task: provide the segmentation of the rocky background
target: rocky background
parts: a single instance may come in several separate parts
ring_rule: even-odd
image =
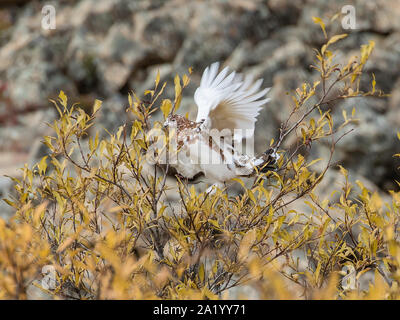
[[[335,159],[349,170],[351,179],[361,179],[369,187],[383,193],[395,187],[394,179],[400,180],[397,164],[392,155],[400,151],[400,145],[396,137],[400,122],[400,3],[396,0],[367,1],[363,0],[330,1],[324,0],[233,0],[205,1],[183,0],[88,0],[46,1],[1,0],[0,5],[0,198],[6,197],[12,189],[11,182],[2,175],[18,176],[25,162],[33,164],[47,152],[41,144],[41,136],[52,133],[44,122],[51,122],[57,114],[47,99],[57,97],[60,90],[64,90],[71,101],[78,101],[89,108],[96,97],[104,101],[97,128],[115,129],[126,121],[127,94],[132,90],[139,94],[152,87],[158,68],[163,81],[171,81],[165,96],[174,97],[173,80],[174,74],[187,72],[187,67],[194,67],[191,85],[185,92],[181,110],[195,117],[196,109],[192,98],[204,67],[215,61],[221,61],[239,71],[249,72],[264,79],[264,85],[273,87],[269,94],[272,100],[261,114],[256,129],[256,151],[264,151],[271,138],[276,137],[279,124],[288,114],[292,101],[287,92],[294,90],[305,80],[311,81],[318,76],[310,67],[314,58],[313,48],[319,48],[324,41],[320,28],[312,22],[312,17],[317,16],[327,21],[345,5],[350,4],[356,8],[356,30],[342,30],[339,21],[331,32],[351,34],[340,43],[338,59],[347,62],[347,57],[355,53],[362,44],[372,40],[376,41],[376,48],[364,71],[375,74],[379,88],[392,95],[383,99],[354,100],[334,106],[333,113],[338,121],[342,121],[342,108],[351,111],[354,106],[360,121],[355,131],[344,138],[337,147]],[[52,30],[41,29],[42,9],[45,4],[53,4],[56,9],[57,28]],[[319,188],[322,194],[340,186],[337,171],[333,168]],[[321,145],[313,147],[309,153],[311,157],[327,157],[329,148]],[[0,203],[0,217],[10,213],[5,203]]]

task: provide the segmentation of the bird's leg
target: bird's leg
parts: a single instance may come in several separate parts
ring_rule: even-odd
[[[279,161],[280,157],[280,156],[275,148],[269,148],[259,157],[257,158],[256,163],[257,168],[262,172],[265,172],[270,171],[276,169],[275,164]]]

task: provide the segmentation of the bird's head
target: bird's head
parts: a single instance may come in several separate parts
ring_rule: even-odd
[[[208,128],[208,130],[211,126],[211,123],[210,119],[201,118],[198,122],[198,123],[200,126],[200,128]]]
[[[163,127],[164,129],[175,128],[177,127],[178,123],[177,115],[170,115],[165,121],[163,125]]]

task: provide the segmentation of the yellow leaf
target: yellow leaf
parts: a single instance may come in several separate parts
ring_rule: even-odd
[[[38,166],[39,172],[41,174],[45,173],[47,166],[47,161],[46,163],[47,156],[46,156],[42,158],[40,162],[39,162],[37,166]]]
[[[182,79],[183,83],[183,86],[186,87],[189,83],[190,82],[190,78],[185,74],[184,74]]]
[[[170,112],[172,109],[172,102],[168,99],[164,99],[162,102],[161,106],[160,108],[163,113],[164,117],[164,119],[166,119],[170,113]]]
[[[256,230],[254,229],[250,230],[244,235],[244,236],[240,244],[238,253],[238,257],[241,261],[247,258],[247,257],[251,250],[251,248],[256,239]]]
[[[67,97],[63,91],[61,89],[59,96],[59,100],[64,107],[65,109],[67,105],[67,99],[68,101]]]
[[[309,167],[318,162],[322,160],[321,158],[317,158],[319,159],[315,159],[310,162],[306,167]]]
[[[257,202],[253,193],[251,190],[248,190],[248,195],[251,200],[255,203],[257,203]]]
[[[328,46],[348,36],[346,35],[348,34],[339,34],[341,35],[336,35],[334,36],[330,39],[329,40],[327,43],[327,47]]]
[[[18,209],[18,205],[15,203],[7,199],[1,199],[8,204],[10,206]]]
[[[372,81],[372,93],[375,93],[376,81],[374,73],[372,73],[373,80]]]
[[[120,126],[117,132],[117,136],[116,134],[117,140],[119,140],[123,131],[125,127],[126,126]]]
[[[239,178],[234,178],[231,180],[238,182],[244,189],[245,187],[244,182]]]
[[[272,138],[270,142],[270,146],[272,146],[274,143],[274,139]]]
[[[44,140],[43,142],[49,149],[53,150],[52,142],[51,138],[53,137],[48,136],[44,136]]]
[[[329,20],[332,22],[336,20],[340,15],[341,14],[337,13]]]
[[[175,89],[175,99],[174,104],[175,110],[176,112],[179,108],[182,96],[181,97],[182,91],[181,83],[179,75],[176,75],[174,79]]]
[[[157,87],[159,83],[160,79],[160,71],[158,68],[155,82],[155,86]]]
[[[372,210],[377,211],[378,211],[382,208],[383,204],[383,202],[381,198],[377,192],[374,192],[371,197],[371,199],[369,204]]]
[[[339,168],[342,175],[346,177],[348,176],[348,172],[345,168],[340,165],[338,165]]]
[[[218,260],[215,260],[214,264],[212,268],[212,271],[214,275],[217,273],[218,267]]]
[[[220,226],[218,222],[218,221],[211,219],[210,219],[207,221],[217,228],[220,228]]]
[[[199,276],[200,282],[203,282],[205,277],[205,274],[204,265],[205,264],[201,263],[199,269]]]
[[[102,101],[97,99],[96,99],[93,106],[93,110],[92,115],[96,114],[96,113],[100,108],[102,104]]]
[[[59,253],[63,251],[68,247],[74,242],[74,237],[70,237],[66,239],[58,248],[56,252]]]
[[[131,95],[129,92],[128,95],[129,106],[132,107],[133,102],[132,99]]]

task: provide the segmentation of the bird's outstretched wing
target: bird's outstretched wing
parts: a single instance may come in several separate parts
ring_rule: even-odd
[[[202,76],[200,85],[195,92],[194,98],[198,108],[198,112],[196,122],[200,122],[204,119],[209,127],[220,130],[227,129],[231,130],[235,140],[239,140],[252,137],[254,133],[255,123],[262,106],[271,99],[265,97],[270,88],[260,90],[263,80],[261,79],[254,81],[253,77],[249,75],[243,78],[244,75],[233,72],[228,75],[229,71],[228,67],[224,68],[218,75],[219,63],[217,62],[206,68]]]

